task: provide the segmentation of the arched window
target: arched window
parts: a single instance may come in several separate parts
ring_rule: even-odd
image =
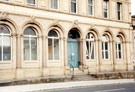
[[[88,33],[86,37],[86,58],[89,59],[95,59],[95,52],[94,47],[95,49],[95,44],[94,39],[95,41],[94,35],[90,33]]]
[[[25,29],[24,32],[24,37],[23,41],[24,47],[24,60],[28,61],[37,60],[37,37],[33,27],[29,27]]]
[[[116,38],[116,59],[122,59],[122,41],[120,37],[118,35]]]
[[[107,35],[103,35],[102,38],[102,59],[109,59],[109,37]]]
[[[53,29],[55,30],[51,30],[48,34],[48,59],[51,60],[59,60],[59,37],[57,33],[57,30]]]
[[[11,60],[11,41],[10,32],[7,26],[5,25],[0,25],[0,61],[7,61]]]

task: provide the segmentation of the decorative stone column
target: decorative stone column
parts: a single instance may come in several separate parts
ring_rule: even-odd
[[[99,70],[97,71],[101,72],[101,40],[99,39],[97,39],[98,47],[98,68]]]
[[[110,41],[112,42],[112,54],[111,52],[112,56],[112,62],[113,72],[115,72],[116,71],[115,66],[116,65],[115,58],[115,41],[114,40]]]
[[[24,44],[21,44],[22,40],[21,42],[22,38],[22,35],[18,33],[16,36],[16,51],[17,49],[16,54],[16,69],[17,67],[16,72],[16,77],[17,79],[21,79],[24,78],[24,73],[22,67],[22,57],[23,59],[22,54],[22,50],[21,52],[22,48],[22,45]]]
[[[68,54],[67,49],[67,39],[69,38],[64,37],[63,40],[64,49],[63,47],[64,51],[64,61],[65,71],[65,75],[69,75],[70,73],[70,67],[68,65],[68,56],[67,52]]]

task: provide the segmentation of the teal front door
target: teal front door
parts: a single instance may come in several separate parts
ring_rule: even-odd
[[[74,68],[72,67],[77,68],[78,68],[78,61],[79,63],[78,54],[78,43],[77,39],[68,39],[68,44],[67,42],[68,50],[68,66],[69,64],[70,68]]]

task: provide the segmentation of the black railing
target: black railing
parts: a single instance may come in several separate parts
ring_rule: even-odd
[[[67,63],[69,64],[72,69],[73,67],[73,73],[71,73],[71,77],[72,75],[71,80],[74,78],[74,67],[71,63]],[[70,70],[70,72],[71,72],[71,71]]]
[[[135,80],[135,64],[134,67],[134,71],[133,69],[134,78],[134,82]]]

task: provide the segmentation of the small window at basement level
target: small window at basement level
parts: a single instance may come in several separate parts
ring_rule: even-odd
[[[31,5],[35,5],[35,0],[27,0],[27,4]]]

